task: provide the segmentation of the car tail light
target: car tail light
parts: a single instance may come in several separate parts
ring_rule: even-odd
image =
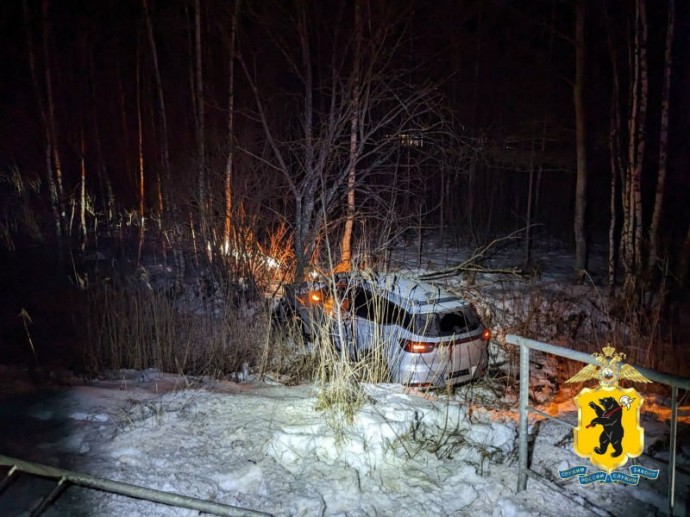
[[[487,342],[491,339],[492,335],[491,331],[488,329],[484,329],[481,335],[481,340]]]
[[[405,351],[412,353],[428,353],[434,350],[436,346],[436,343],[405,340],[402,342],[402,346]]]

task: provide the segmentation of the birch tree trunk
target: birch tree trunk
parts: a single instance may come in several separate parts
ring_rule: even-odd
[[[638,27],[636,31],[636,37],[640,36],[636,55],[639,55],[640,84],[639,105],[639,122],[637,126],[634,172],[632,179],[635,233],[635,252],[636,274],[643,273],[643,253],[644,221],[642,215],[642,185],[641,181],[644,163],[646,143],[648,92],[647,34],[646,0],[636,0],[636,17],[638,17]]]
[[[577,173],[575,199],[574,230],[576,250],[575,255],[575,266],[576,274],[581,282],[587,267],[588,252],[585,228],[586,200],[587,172],[585,111],[583,90],[584,86],[585,59],[585,36],[584,29],[586,5],[585,0],[578,0],[576,10],[575,44],[576,66],[574,89],[574,102],[576,125],[576,143]]]
[[[86,247],[88,234],[86,221],[87,201],[86,176],[86,145],[84,131],[82,126],[80,137],[80,226],[81,248],[83,251]]]
[[[148,0],[142,0],[147,34],[151,51],[151,56],[153,65],[157,96],[158,105],[157,109],[160,127],[159,130],[160,135],[159,139],[160,147],[160,167],[158,170],[162,169],[166,185],[170,185],[170,167],[169,148],[165,99],[159,67],[157,47],[153,30],[148,3]],[[157,189],[157,200],[159,212],[162,216],[164,208],[164,198],[162,182],[158,172]]]
[[[347,185],[347,213],[341,247],[341,260],[339,265],[336,269],[340,271],[351,271],[352,267],[351,259],[352,251],[352,234],[355,212],[355,199],[356,167],[358,159],[358,133],[360,110],[360,66],[362,42],[362,29],[361,0],[356,0],[354,8],[355,42],[353,69],[351,81],[351,107],[352,111],[351,118],[348,174]]]
[[[534,190],[535,162],[535,138],[532,134],[531,142],[531,146],[529,163],[528,182],[528,188],[526,212],[525,216],[526,220],[525,229],[525,240],[524,255],[523,270],[528,271],[532,262],[532,234],[531,236]],[[544,141],[542,137],[542,146]]]
[[[91,78],[91,86],[89,91],[90,97],[91,119],[91,123],[93,127],[93,138],[96,148],[97,171],[100,195],[103,206],[106,216],[106,227],[109,231],[114,214],[114,196],[104,156],[103,151],[98,115],[97,93],[95,68],[93,58],[93,52],[89,56],[89,67]]]
[[[659,142],[659,156],[658,173],[653,212],[649,230],[649,253],[647,265],[647,277],[651,277],[658,260],[658,236],[659,226],[663,209],[665,184],[667,169],[667,156],[669,125],[670,88],[672,64],[672,52],[675,16],[675,0],[668,0],[667,29],[665,42],[664,69],[662,89],[660,133]]]
[[[137,260],[140,264],[145,232],[145,175],[144,162],[143,139],[143,127],[141,111],[141,65],[139,51],[137,57],[136,86],[137,134],[138,173],[139,214],[140,224],[139,246]]]
[[[609,140],[610,168],[610,194],[609,201],[610,219],[608,236],[609,240],[608,261],[608,293],[611,299],[615,294],[615,290],[618,256],[617,223],[618,178],[621,178],[621,185],[625,186],[624,173],[624,166],[622,162],[621,135],[620,98],[620,76],[617,56],[610,28],[607,33],[607,43],[612,69],[612,81]],[[607,27],[611,27],[607,15]],[[622,200],[627,199],[622,194]]]
[[[51,209],[55,228],[56,239],[60,248],[63,235],[62,224],[57,187],[55,179],[55,173],[53,165],[53,136],[50,128],[47,111],[44,101],[44,95],[41,91],[36,62],[36,53],[33,42],[33,39],[29,29],[30,23],[30,16],[28,8],[28,2],[24,0],[22,5],[25,22],[27,29],[26,34],[29,63],[33,85],[44,131],[45,145],[45,149],[46,181],[48,185]]]
[[[304,84],[303,128],[305,143],[305,161],[304,165],[306,177],[313,179],[315,175],[314,122],[313,77],[311,59],[311,47],[307,17],[307,6],[301,4],[297,30],[299,38],[302,61]],[[302,280],[305,272],[309,257],[312,250],[307,250],[308,236],[310,229],[309,218],[313,211],[314,203],[313,199],[315,194],[311,187],[312,179],[302,185],[298,203],[296,203],[296,226],[295,249],[297,264],[296,272],[298,280]]]
[[[635,34],[629,52],[628,58],[631,66],[631,82],[629,94],[629,109],[627,125],[627,135],[628,139],[627,152],[627,160],[622,180],[621,191],[622,213],[623,217],[621,234],[620,253],[625,276],[624,281],[624,293],[630,293],[636,289],[634,244],[634,207],[632,191],[632,178],[634,174],[635,152],[635,141],[639,116],[639,60],[632,57],[637,55],[637,48],[639,44],[637,32],[637,22],[634,26]]]
[[[225,189],[224,187],[225,201],[224,236],[223,250],[225,255],[230,254],[231,232],[232,228],[233,192],[233,169],[234,147],[234,88],[235,76],[234,71],[236,36],[240,4],[240,0],[235,0],[234,11],[231,26],[229,65],[228,115],[228,143],[229,149],[226,161],[225,174]]]
[[[617,224],[617,178],[622,175],[623,168],[620,159],[621,155],[620,142],[620,131],[621,125],[619,109],[620,90],[618,70],[616,62],[616,58],[613,52],[613,46],[610,47],[612,59],[613,78],[611,106],[611,125],[609,137],[610,165],[610,171],[611,175],[610,184],[610,220],[608,238],[609,236],[608,265],[608,282],[609,296],[612,297],[615,293],[615,288],[617,264],[616,228]]]
[[[194,60],[195,80],[196,130],[198,170],[198,190],[200,209],[200,222],[202,238],[204,239],[204,246],[206,246],[210,224],[208,220],[209,214],[209,201],[207,193],[206,161],[205,142],[205,115],[204,100],[201,25],[201,13],[200,0],[194,0],[194,18],[195,38],[194,42],[195,56]]]
[[[628,156],[624,184],[622,190],[624,214],[621,254],[625,271],[624,289],[626,297],[629,301],[639,302],[640,280],[639,275],[644,272],[642,261],[642,245],[643,233],[641,179],[645,153],[645,142],[648,86],[646,45],[647,41],[646,0],[636,0],[633,44],[631,50],[632,81],[630,93],[630,111],[628,125]]]
[[[61,218],[65,219],[65,203],[62,173],[61,156],[57,137],[56,120],[54,106],[52,77],[50,63],[49,42],[50,36],[49,13],[49,0],[43,0],[42,4],[44,60],[45,83],[47,98],[47,106],[48,124],[51,135],[53,162],[55,173],[58,200]]]

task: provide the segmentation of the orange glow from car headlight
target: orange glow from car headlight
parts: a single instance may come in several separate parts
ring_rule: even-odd
[[[484,329],[481,335],[481,340],[487,342],[491,339],[492,335],[491,331],[488,329]]]

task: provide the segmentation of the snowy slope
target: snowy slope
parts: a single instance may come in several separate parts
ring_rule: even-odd
[[[563,483],[560,492],[531,480],[527,491],[516,495],[515,416],[503,409],[487,410],[477,402],[484,394],[481,387],[463,390],[450,398],[423,396],[394,385],[366,386],[370,401],[342,433],[336,432],[316,406],[315,389],[309,385],[290,387],[254,379],[239,383],[209,381],[185,388],[185,379],[150,371],[122,372],[123,380],[93,381],[85,385],[55,389],[29,401],[26,415],[46,432],[32,448],[17,438],[6,453],[107,478],[283,516],[340,515],[496,515],[597,515],[576,502],[596,504],[614,515],[652,515],[664,506],[665,480],[643,482],[639,487],[578,487],[576,482]],[[192,511],[71,487],[45,515],[197,515]],[[570,429],[541,421],[534,454],[535,468],[553,478],[558,470],[579,462],[571,448]],[[0,499],[0,507],[21,513],[12,487]],[[687,477],[680,476],[681,498],[686,496]],[[659,465],[646,457],[645,466]],[[682,458],[688,463],[687,450]]]

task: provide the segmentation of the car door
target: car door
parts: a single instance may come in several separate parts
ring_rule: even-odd
[[[375,309],[373,297],[370,291],[361,286],[357,286],[354,290],[352,314],[353,323],[354,339],[357,355],[362,355],[371,350],[376,340]]]
[[[402,308],[389,300],[385,296],[374,294],[366,288],[360,288],[355,292],[354,303],[355,340],[358,356],[375,352],[385,358],[389,367],[395,370],[395,366],[400,359],[401,350],[399,344],[405,323],[406,311]]]

